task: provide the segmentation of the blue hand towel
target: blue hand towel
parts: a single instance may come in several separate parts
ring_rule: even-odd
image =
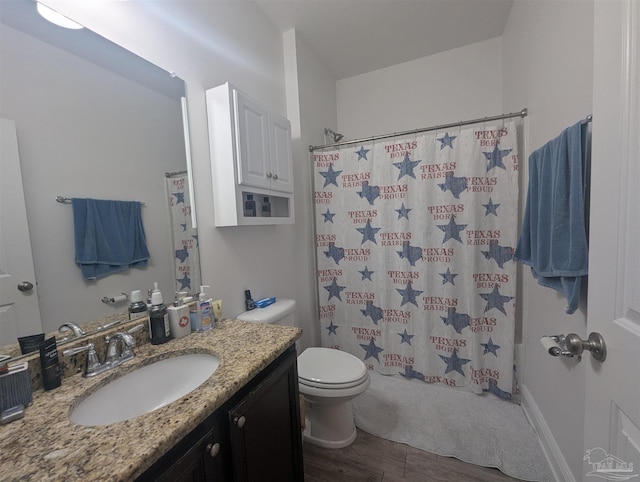
[[[582,121],[562,131],[559,136],[532,153],[529,158],[529,184],[524,219],[514,259],[531,267],[532,273],[540,285],[552,288],[563,294],[568,302],[566,313],[571,314],[577,309],[580,297],[581,279],[588,274],[588,249],[586,215],[586,203],[588,176],[587,121]]]
[[[141,202],[134,202],[72,198],[72,203],[74,222],[74,232],[76,256],[76,262],[81,268],[83,277],[88,280],[96,279],[132,267],[146,267],[149,256],[141,215]]]

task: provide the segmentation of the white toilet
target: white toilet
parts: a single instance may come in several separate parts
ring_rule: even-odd
[[[306,426],[303,439],[309,443],[328,448],[339,448],[349,446],[356,438],[356,430],[352,413],[351,400],[365,391],[370,385],[368,370],[362,361],[348,353],[328,348],[310,347],[298,356],[298,374],[299,390],[308,404]],[[296,326],[295,313],[295,300],[280,299],[266,308],[259,308],[237,315],[238,320],[263,323],[273,323],[289,326]]]

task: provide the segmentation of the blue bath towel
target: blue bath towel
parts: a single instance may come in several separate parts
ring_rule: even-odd
[[[540,285],[552,288],[563,294],[568,302],[566,313],[571,314],[577,309],[580,297],[581,279],[588,274],[588,251],[586,209],[589,169],[587,142],[588,126],[587,121],[582,121],[564,130],[557,138],[532,153],[529,159],[529,186],[524,219],[514,259],[531,267],[532,273]]]
[[[146,267],[149,256],[141,215],[141,202],[134,202],[72,198],[72,204],[74,219],[74,232],[76,256],[76,262],[81,268],[83,277],[88,280],[96,279],[132,267]]]

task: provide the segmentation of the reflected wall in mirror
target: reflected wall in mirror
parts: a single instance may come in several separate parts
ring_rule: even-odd
[[[145,293],[157,281],[168,305],[177,289],[198,291],[200,266],[188,275],[190,283],[177,273],[174,263],[197,257],[197,235],[192,232],[189,254],[181,243],[173,247],[172,237],[183,229],[177,221],[176,230],[171,224],[170,204],[182,203],[178,212],[189,213],[189,195],[176,196],[164,173],[186,170],[185,142],[182,120],[181,98],[184,94],[184,83],[166,72],[88,30],[67,30],[54,26],[38,16],[32,0],[3,0],[0,15],[0,117],[15,122],[35,274],[36,290],[40,309],[42,332],[53,332],[65,321],[81,324],[127,310],[128,301],[113,305],[104,304],[100,299],[139,289]],[[142,216],[150,258],[145,269],[131,269],[93,281],[84,281],[75,260],[72,207],[55,201],[57,195],[102,199],[137,200],[145,203]],[[33,334],[33,327],[24,332],[25,320],[18,320],[14,328],[0,325],[0,339]],[[10,228],[2,224],[0,233]]]

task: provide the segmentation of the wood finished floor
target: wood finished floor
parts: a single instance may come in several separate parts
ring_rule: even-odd
[[[355,481],[378,482],[500,482],[518,480],[505,475],[497,469],[481,467],[466,463],[454,458],[444,457],[419,450],[407,445],[386,440],[359,430],[354,444],[342,449],[325,449],[304,442],[304,469],[306,482],[350,482]]]

